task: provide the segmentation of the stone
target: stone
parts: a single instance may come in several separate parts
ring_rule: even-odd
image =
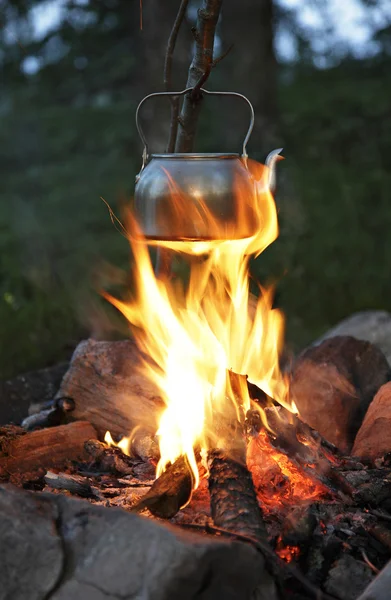
[[[389,600],[390,596],[391,582],[391,560],[380,572],[364,591],[356,600]]]
[[[343,320],[334,327],[328,331],[313,344],[317,345],[326,339],[337,336],[351,336],[361,340],[368,341],[380,348],[391,365],[391,314],[385,311],[375,310],[370,311],[364,311],[356,313]]]
[[[370,405],[363,422],[357,434],[352,452],[354,456],[373,460],[382,456],[391,451],[391,381],[381,387]]]
[[[357,432],[372,400],[379,388],[391,378],[390,367],[382,351],[372,344],[349,336],[336,336],[308,349],[301,354],[293,367],[291,387],[291,396],[298,407],[300,418],[314,428],[325,438],[337,446],[342,452],[347,453],[351,450]]]
[[[97,341],[89,338],[78,345],[73,355],[70,366],[63,379],[57,397],[66,396],[75,400],[75,409],[70,414],[69,419],[89,421],[96,429],[101,440],[108,429],[113,436],[127,435],[137,426],[141,426],[154,435],[158,426],[158,420],[165,406],[159,395],[159,390],[142,371],[142,363],[145,359],[132,340],[116,341]]]
[[[52,400],[55,396],[60,386],[63,377],[68,367],[68,363],[62,363],[54,366],[20,375],[10,380],[0,382],[0,425],[10,424],[8,423],[20,424],[23,419],[28,415],[29,408],[31,404],[40,404]]]
[[[250,600],[256,590],[258,600],[270,600],[275,597],[269,593],[273,587],[264,565],[264,558],[252,546],[240,542],[192,533],[171,525],[167,526],[119,509],[91,505],[87,501],[77,500],[64,496],[45,493],[38,495],[7,486],[0,486],[0,600],[11,598],[16,600],[49,598],[55,600],[103,600],[120,598],[154,600],[214,600],[219,597],[228,600]]]
[[[356,600],[361,592],[366,588],[373,578],[373,574],[370,568],[362,561],[358,561],[351,556],[346,554],[341,557],[330,570],[327,580],[325,584],[325,589],[328,593],[341,600]]]

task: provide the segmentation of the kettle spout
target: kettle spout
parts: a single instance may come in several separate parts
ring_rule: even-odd
[[[278,148],[270,152],[267,156],[265,162],[266,165],[269,169],[269,181],[268,179],[269,189],[274,193],[276,186],[276,165],[278,161],[283,160],[284,157],[281,156],[282,148]]]

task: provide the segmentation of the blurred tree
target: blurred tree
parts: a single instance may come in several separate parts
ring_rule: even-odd
[[[238,2],[223,2],[221,29],[221,36],[223,49],[233,44],[232,52],[227,56],[217,68],[221,70],[220,77],[224,82],[225,87],[240,92],[249,97],[254,107],[256,118],[253,137],[256,142],[256,152],[263,157],[278,144],[277,66],[274,47],[274,36],[275,24],[273,0],[242,0]],[[226,135],[230,135],[230,131],[235,132],[238,128],[234,125],[226,130]],[[233,113],[230,118],[234,118]]]

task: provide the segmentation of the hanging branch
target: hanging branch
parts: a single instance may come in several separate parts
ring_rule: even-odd
[[[199,91],[202,86],[206,81],[214,65],[213,58],[213,53],[215,34],[217,24],[222,4],[222,0],[204,0],[204,6],[198,10],[197,26],[192,30],[195,40],[195,53],[189,71],[187,83],[186,87],[190,87],[194,88],[192,92],[185,97],[181,113],[178,119],[180,127],[178,132],[176,146],[176,152],[191,152],[193,148],[195,135],[201,106],[202,96]]]
[[[179,30],[185,16],[188,6],[189,0],[182,0],[171,32],[168,41],[164,66],[164,83],[166,92],[172,90],[172,63],[173,55]],[[178,126],[179,109],[180,105],[178,96],[171,98],[171,117],[169,138],[166,150],[167,153],[173,153],[175,150],[175,145],[177,136]]]

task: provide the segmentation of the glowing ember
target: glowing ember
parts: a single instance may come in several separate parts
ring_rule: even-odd
[[[146,240],[143,240],[137,225],[130,215],[128,230],[134,257],[135,295],[131,302],[124,302],[105,294],[106,298],[123,313],[128,320],[140,350],[153,359],[154,363],[142,366],[150,377],[158,386],[167,407],[161,417],[158,432],[161,456],[157,471],[159,475],[170,462],[174,462],[179,456],[186,455],[193,471],[196,487],[199,480],[195,449],[205,450],[220,445],[219,415],[225,415],[234,405],[238,420],[242,420],[251,403],[246,385],[242,385],[239,404],[227,378],[227,370],[248,375],[249,380],[291,411],[296,411],[295,405],[287,400],[287,383],[279,370],[279,353],[283,338],[283,316],[278,310],[272,309],[272,291],[261,289],[259,298],[254,302],[249,290],[249,261],[252,256],[257,256],[276,239],[278,232],[276,208],[269,186],[272,174],[269,168],[249,160],[248,165],[256,192],[256,205],[254,209],[259,227],[257,234],[247,239],[226,240],[226,234],[201,201],[198,217],[207,226],[214,239],[200,242],[159,242],[160,246],[168,247],[191,257],[189,281],[187,287],[181,282],[155,278]],[[182,210],[186,209],[186,198],[174,183],[170,181],[176,204]],[[250,200],[241,193],[241,200],[244,204]],[[266,422],[263,412],[260,417]]]
[[[284,454],[273,448],[265,431],[261,431],[258,435],[250,440],[247,451],[247,465],[252,475],[258,498],[265,509],[271,509],[317,499],[327,494],[328,490],[319,483],[315,482],[304,472],[300,469]]]
[[[276,550],[276,554],[283,560],[288,563],[289,563],[298,558],[300,554],[300,548],[297,546],[293,546],[287,545],[286,547],[282,542],[281,535],[277,541]]]

